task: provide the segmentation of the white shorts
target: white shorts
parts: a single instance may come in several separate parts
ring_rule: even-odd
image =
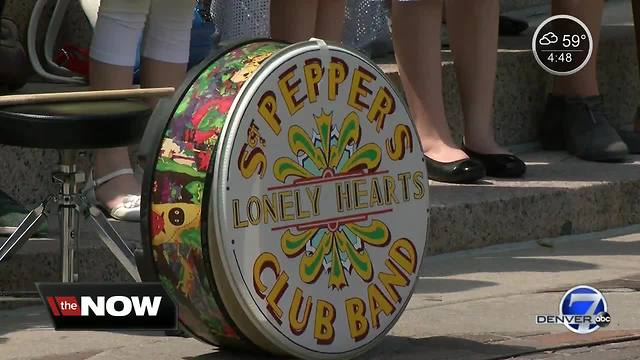
[[[109,64],[123,66],[134,66],[139,42],[144,32],[142,55],[144,57],[165,62],[183,64],[188,62],[191,30],[195,0],[101,0],[91,46],[91,57],[95,60]]]

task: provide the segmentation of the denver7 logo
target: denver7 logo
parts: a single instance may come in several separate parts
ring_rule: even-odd
[[[600,326],[596,319],[600,314],[606,314],[607,310],[607,304],[605,298],[600,291],[592,287],[586,286],[578,286],[565,293],[560,303],[560,315],[565,316],[583,317],[586,321],[571,321],[565,320],[564,325],[570,330],[579,334],[587,334],[598,330]]]

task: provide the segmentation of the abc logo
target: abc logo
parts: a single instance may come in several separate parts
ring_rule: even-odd
[[[600,327],[607,327],[611,322],[611,316],[606,312],[602,312],[598,314],[597,314],[594,320],[595,323]]]

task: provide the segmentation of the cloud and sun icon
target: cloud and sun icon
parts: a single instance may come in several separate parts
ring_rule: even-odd
[[[557,43],[559,40],[558,36],[554,33],[552,32],[548,32],[541,37],[539,41],[539,44],[545,46]]]

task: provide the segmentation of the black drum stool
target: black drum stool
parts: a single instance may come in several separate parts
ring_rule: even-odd
[[[76,253],[78,249],[79,217],[82,214],[94,224],[100,238],[134,279],[140,281],[133,252],[109,222],[101,210],[88,203],[81,191],[85,178],[84,172],[78,170],[76,163],[78,157],[84,150],[125,146],[139,142],[143,134],[151,111],[149,107],[142,102],[133,100],[104,100],[99,101],[68,102],[0,107],[0,144],[34,148],[50,148],[59,150],[59,161],[57,169],[52,175],[53,180],[61,186],[58,194],[51,194],[23,220],[16,231],[0,247],[0,264],[5,261],[23,245],[37,230],[45,220],[52,205],[57,204],[59,209],[61,262],[61,281],[66,282],[78,281]]]

